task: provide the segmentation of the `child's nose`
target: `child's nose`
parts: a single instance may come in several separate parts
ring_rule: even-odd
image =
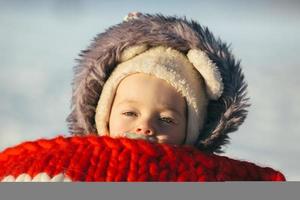
[[[141,125],[137,127],[135,131],[137,133],[135,134],[140,134],[152,136],[154,133],[153,129],[149,126],[145,125]]]

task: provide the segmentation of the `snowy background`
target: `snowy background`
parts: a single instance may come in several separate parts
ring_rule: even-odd
[[[186,16],[190,19],[194,19],[203,25],[208,26],[215,35],[221,37],[223,41],[230,43],[234,54],[241,59],[243,68],[249,87],[249,94],[252,104],[248,117],[237,133],[231,133],[231,144],[227,146],[225,155],[235,158],[251,161],[264,166],[270,166],[283,172],[289,181],[300,181],[300,147],[299,143],[300,123],[299,60],[300,54],[300,3],[296,1],[212,1],[208,2],[194,1],[160,1],[156,0],[146,1],[107,1],[85,0],[63,1],[58,0],[48,1],[32,1],[0,0],[0,150],[26,140],[33,140],[41,137],[50,138],[59,135],[68,135],[65,119],[69,112],[71,92],[72,68],[81,49],[85,49],[96,34],[102,32],[110,26],[119,23],[128,12],[137,11],[170,15]]]

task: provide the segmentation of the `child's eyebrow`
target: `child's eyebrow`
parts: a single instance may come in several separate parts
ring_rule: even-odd
[[[122,101],[117,104],[117,106],[123,104],[127,103],[128,104],[141,104],[137,101],[129,99],[126,99]]]

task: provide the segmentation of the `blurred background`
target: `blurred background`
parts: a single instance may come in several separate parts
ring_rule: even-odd
[[[73,73],[72,68],[76,63],[80,50],[85,49],[96,34],[102,32],[110,26],[121,22],[123,18],[128,12],[135,11],[150,13],[161,13],[167,15],[185,16],[189,19],[194,19],[204,26],[208,26],[215,35],[231,45],[233,53],[240,59],[249,87],[248,91],[252,105],[247,119],[237,132],[231,133],[231,143],[224,148],[225,155],[233,158],[251,161],[260,165],[272,167],[283,172],[289,181],[300,181],[300,147],[299,143],[300,117],[299,66],[300,48],[300,1],[261,1],[257,0],[249,1],[211,1],[207,2],[186,0],[182,1],[161,1],[157,0],[145,1],[132,1],[126,0],[120,1],[72,0],[66,1],[54,0],[50,1],[36,0],[19,1],[13,0],[0,0],[0,150],[23,141],[41,138],[49,138],[59,135],[68,135],[65,119],[70,111],[71,83]]]

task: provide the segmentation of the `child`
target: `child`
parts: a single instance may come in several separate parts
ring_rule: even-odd
[[[75,77],[73,83],[72,112],[67,119],[71,133],[77,135],[87,134],[108,135],[112,137],[126,137],[146,139],[160,143],[179,144],[191,144],[204,151],[211,152],[221,152],[221,146],[227,142],[229,132],[235,131],[245,119],[248,105],[246,95],[246,86],[239,64],[232,55],[227,45],[214,37],[207,28],[203,28],[194,21],[173,17],[165,17],[161,15],[144,15],[140,13],[130,13],[124,22],[109,29],[97,37],[87,50],[81,53],[82,58],[75,70]]]

